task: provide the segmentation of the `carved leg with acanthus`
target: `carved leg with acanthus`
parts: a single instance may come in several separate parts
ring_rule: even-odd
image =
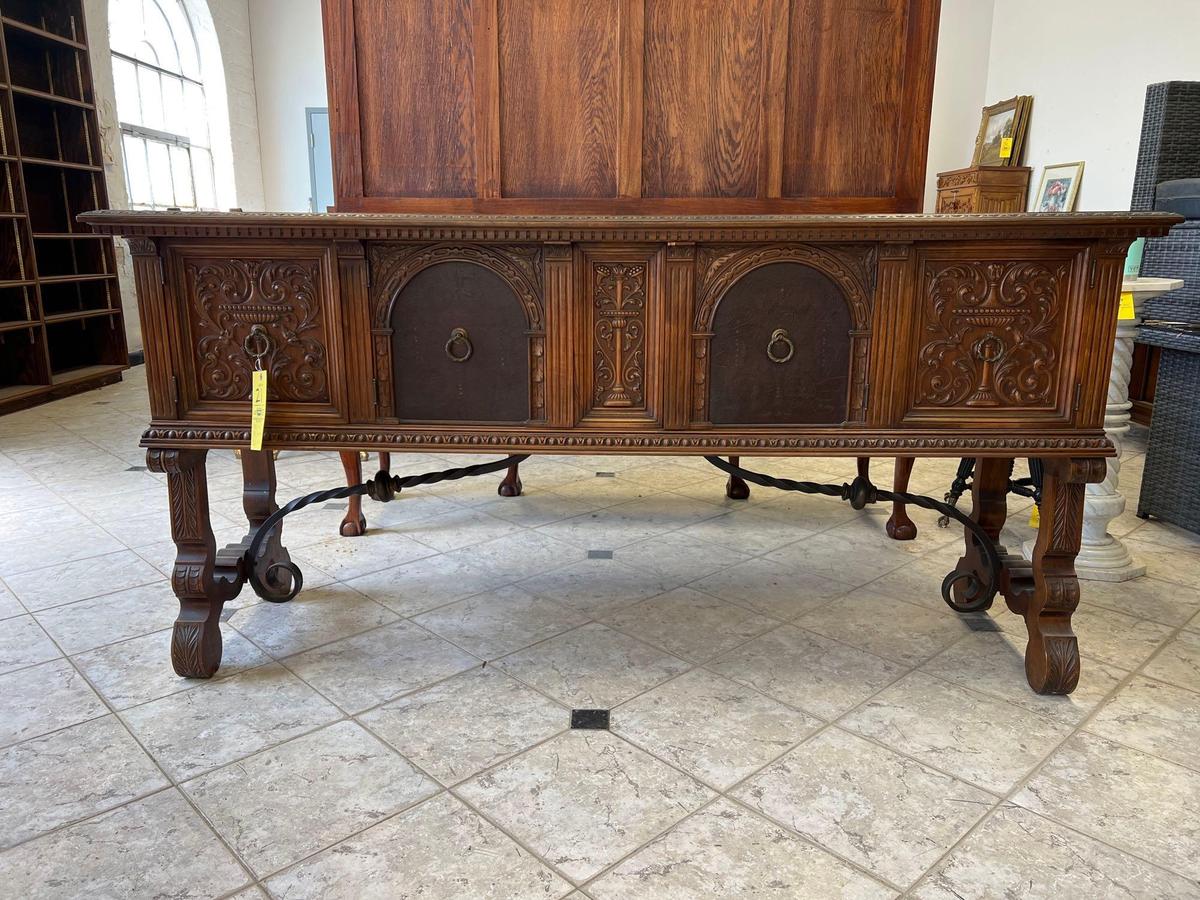
[[[1078,459],[1048,459],[1044,461],[1038,534],[1031,563],[1019,569],[1016,557],[1007,581],[1006,599],[1011,610],[1025,619],[1028,635],[1025,665],[1029,685],[1041,694],[1069,694],[1077,686],[1080,670],[1078,643],[1071,627],[1071,617],[1079,602],[1079,585],[1073,562],[1080,549],[1086,484],[1102,481],[1106,471],[1105,460],[1097,458]]]
[[[519,476],[519,463],[514,463],[508,467],[505,476],[498,486],[497,492],[500,496],[507,497],[512,497],[521,496],[523,485]]]
[[[230,566],[219,560],[210,523],[205,464],[206,450],[167,450],[153,449],[147,452],[147,468],[167,475],[172,536],[177,548],[176,560],[172,572],[172,586],[180,604],[180,612],[174,624],[171,647],[173,669],[182,677],[210,678],[219,667],[222,649],[220,615],[223,604],[237,594],[242,582],[236,561]]]
[[[886,524],[886,531],[889,537],[898,541],[914,540],[917,535],[917,526],[908,516],[905,503],[897,500],[893,504],[892,512]],[[907,493],[911,474],[914,462],[914,457],[908,456],[895,457],[895,467],[893,485],[893,493]]]
[[[1002,560],[1006,559],[1006,550],[998,541],[1007,517],[1007,492],[1014,461],[1010,458],[978,458],[976,462],[972,487],[973,506],[971,516],[997,546],[997,550]],[[956,580],[951,589],[955,603],[966,608],[976,598],[969,593],[973,585],[986,584],[989,580],[989,563],[976,537],[968,530],[965,534],[965,550],[956,567],[957,572],[974,574],[974,582],[964,579]],[[1003,591],[1004,578],[1002,574],[1000,587]],[[991,606],[990,601],[980,609],[985,609]]]
[[[243,552],[254,533],[270,515],[279,509],[275,498],[277,483],[274,457],[270,451],[245,451],[241,455],[243,478],[243,507],[249,526],[247,537],[241,543],[232,545],[218,553],[218,562],[223,561],[225,557]],[[271,572],[266,577],[265,586],[280,592],[287,587],[277,579],[288,577],[272,567],[276,564],[291,561],[288,552],[282,543],[282,521],[275,526],[259,552],[257,568],[264,573]],[[232,556],[229,565],[236,565],[236,556]]]
[[[731,474],[727,480],[726,489],[726,495],[729,499],[738,500],[745,500],[749,498],[750,492],[748,485],[742,478]],[[740,456],[729,456],[729,462],[735,466],[740,466]]]

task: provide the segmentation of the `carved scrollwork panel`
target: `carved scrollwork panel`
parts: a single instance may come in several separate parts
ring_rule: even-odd
[[[949,260],[927,260],[924,267],[920,334],[914,404],[916,408],[945,408],[963,406],[975,409],[1005,408],[1054,410],[1058,404],[1062,362],[1056,349],[1062,346],[1071,263],[1060,260],[1026,260],[1006,262],[980,262]]]
[[[244,346],[252,327],[264,329],[269,341],[261,366],[268,372],[269,399],[298,402],[328,402],[330,398],[326,328],[320,294],[321,265],[318,259],[225,259],[190,258],[185,261],[184,274],[194,332],[198,398],[202,400],[243,400],[249,397],[254,361]]]
[[[593,261],[591,269],[593,356],[592,403],[595,408],[645,409],[645,355],[647,299],[646,264],[641,262],[623,262]]]

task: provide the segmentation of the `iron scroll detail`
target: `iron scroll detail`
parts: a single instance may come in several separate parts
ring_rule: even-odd
[[[271,602],[280,603],[293,599],[303,588],[302,570],[291,561],[274,562],[262,568],[259,559],[264,544],[278,524],[289,514],[313,504],[363,495],[380,502],[390,502],[402,489],[491,473],[518,464],[528,458],[528,454],[517,454],[495,461],[417,475],[393,476],[381,470],[371,479],[359,484],[315,492],[293,499],[267,517],[255,531],[240,562],[246,578],[259,596]]]
[[[835,497],[847,501],[855,509],[862,510],[867,504],[882,501],[897,501],[936,511],[963,524],[982,551],[988,565],[987,582],[981,582],[974,572],[950,571],[941,584],[942,599],[955,611],[963,613],[977,612],[988,608],[998,593],[1002,563],[994,542],[980,525],[953,506],[926,496],[880,489],[863,476],[856,477],[852,482],[839,485],[810,482],[775,477],[745,469],[720,457],[711,455],[704,458],[711,464],[725,472],[757,485],[791,491]],[[966,580],[963,595],[966,602],[959,604],[952,599],[951,588],[960,580]]]

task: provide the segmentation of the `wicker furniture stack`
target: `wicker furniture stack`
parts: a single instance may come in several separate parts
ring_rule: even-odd
[[[1174,227],[1168,236],[1147,240],[1141,271],[1143,275],[1183,278],[1184,287],[1147,301],[1137,341],[1162,349],[1144,474],[1137,514],[1144,518],[1151,515],[1193,531],[1200,531],[1200,506],[1195,501],[1200,475],[1200,220],[1190,220]],[[1155,209],[1157,187],[1163,182],[1200,177],[1200,82],[1168,82],[1149,86],[1131,208],[1135,211]]]

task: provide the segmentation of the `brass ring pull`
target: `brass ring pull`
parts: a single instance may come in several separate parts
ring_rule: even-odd
[[[795,349],[794,345],[785,329],[779,328],[773,331],[766,349],[767,356],[773,363],[780,364],[788,362],[794,355]],[[779,355],[775,352],[777,345],[783,345],[786,349],[786,353]]]
[[[272,343],[270,336],[265,327],[260,324],[253,324],[243,342],[243,348],[246,354],[258,363],[271,351]]]
[[[473,351],[473,346],[465,329],[461,328],[454,328],[451,332],[448,340],[445,345],[445,353],[451,361],[457,363],[464,363],[471,358]],[[455,353],[455,346],[462,344],[463,352]]]

